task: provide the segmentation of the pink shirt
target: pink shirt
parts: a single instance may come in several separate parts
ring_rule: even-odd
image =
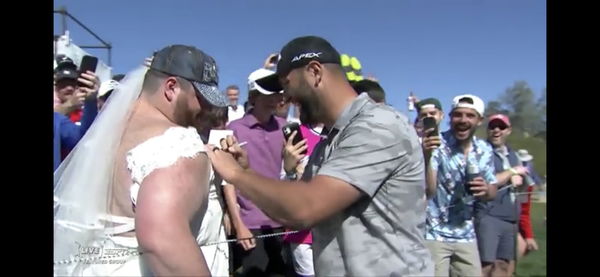
[[[314,132],[313,130],[309,128],[304,125],[301,125],[300,127],[302,135],[307,141],[308,146],[307,149],[307,156],[310,156],[314,148],[321,138],[319,134]]]
[[[307,141],[307,157],[310,156],[317,143],[319,142],[321,138],[318,133],[316,133],[305,125],[301,125],[300,128],[302,135]],[[310,230],[302,230],[297,233],[286,235],[284,237],[284,241],[293,243],[306,244],[312,244],[312,235]]]

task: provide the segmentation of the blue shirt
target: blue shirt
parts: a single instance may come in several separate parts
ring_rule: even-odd
[[[453,204],[464,199],[454,199],[458,190],[463,188],[466,181],[466,158],[472,163],[478,164],[480,170],[480,174],[488,184],[496,183],[493,160],[493,150],[486,142],[473,136],[471,150],[465,158],[463,150],[450,130],[441,134],[442,142],[439,148],[434,150],[430,162],[430,166],[437,174],[437,185],[436,194],[429,201],[427,208],[427,224],[426,239],[447,242],[472,242],[475,238],[472,216],[472,202],[462,206]]]
[[[54,157],[53,164],[53,172],[57,169],[61,162],[61,149],[73,149],[92,124],[97,114],[97,106],[95,98],[94,100],[86,101],[84,105],[83,114],[81,122],[81,126],[79,126],[70,121],[70,119],[64,115],[54,112],[53,144],[53,153]]]

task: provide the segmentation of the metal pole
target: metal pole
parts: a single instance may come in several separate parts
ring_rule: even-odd
[[[108,49],[109,47],[101,45],[102,46],[83,45],[85,46],[79,46],[80,48],[93,49]]]
[[[108,43],[103,40],[91,30],[81,22],[73,16],[67,12],[66,7],[62,6],[53,12],[61,14],[62,18],[61,24],[62,26],[63,36],[66,32],[67,28],[66,22],[68,17],[70,18],[83,28],[85,30],[101,42],[105,46],[78,46],[81,48],[107,49],[108,49],[108,65],[112,67],[112,44]]]
[[[57,51],[57,39],[55,36],[54,43],[54,50],[53,48],[54,56],[53,54],[54,58],[55,59],[56,59]]]
[[[110,45],[107,43],[98,36],[95,33],[82,23],[70,14],[66,12],[65,12],[67,16],[68,16],[74,21],[87,31],[93,36],[101,42],[106,46]]]
[[[62,20],[62,35],[64,35],[65,34],[67,29],[66,16],[66,7],[63,6],[60,8]]]
[[[112,66],[111,62],[112,56],[112,46],[110,45],[108,49],[108,66]]]

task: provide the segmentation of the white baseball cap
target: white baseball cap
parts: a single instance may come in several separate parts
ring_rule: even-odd
[[[523,149],[519,149],[517,153],[518,158],[522,161],[527,162],[532,160],[533,158],[533,156],[529,154],[527,150]]]
[[[484,102],[478,97],[474,95],[468,94],[463,94],[465,95],[460,95],[453,98],[452,110],[456,109],[457,108],[470,108],[475,110],[479,115],[483,117],[485,108]]]
[[[102,82],[99,88],[99,90],[97,96],[98,98],[103,96],[109,92],[110,91],[115,89],[119,84],[119,82],[114,80],[108,80],[103,82]]]
[[[283,90],[279,91],[270,91],[265,89],[259,85],[258,85],[256,81],[274,75],[275,73],[274,71],[263,68],[260,68],[251,73],[248,77],[248,91],[256,90],[265,95],[270,95],[276,93],[283,93]]]

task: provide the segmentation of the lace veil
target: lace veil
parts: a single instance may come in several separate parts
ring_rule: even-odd
[[[100,218],[108,212],[108,204],[115,162],[115,156],[122,134],[136,102],[140,94],[145,74],[149,68],[141,66],[126,75],[107,102],[91,127],[73,150],[61,164],[54,173],[54,275],[70,275],[77,262],[72,262],[81,252],[82,248],[90,247],[105,237],[104,232],[105,224]]]

